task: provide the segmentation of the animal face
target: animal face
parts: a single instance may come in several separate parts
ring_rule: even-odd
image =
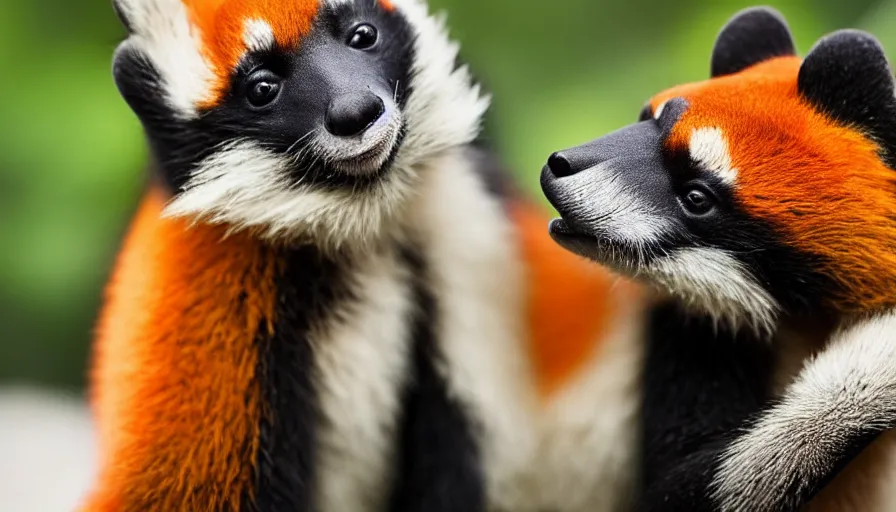
[[[443,26],[415,0],[155,0],[117,0],[116,9],[131,34],[115,54],[114,75],[122,94],[143,123],[155,157],[174,195],[166,214],[229,224],[236,228],[254,228],[266,237],[291,239],[303,236],[336,247],[353,241],[363,243],[383,231],[413,187],[417,168],[439,152],[470,141],[478,132],[479,120],[487,105],[465,70],[454,63],[458,48],[447,39]]]
[[[795,56],[788,29],[776,12],[756,8],[737,15],[720,34],[713,56],[713,79],[673,88],[652,98],[637,123],[587,144],[553,154],[541,177],[544,191],[563,217],[552,224],[553,238],[568,248],[620,270],[664,286],[701,309],[730,324],[770,332],[781,314],[801,315],[872,310],[892,303],[896,284],[896,116],[892,74],[880,47],[870,35],[845,30],[822,39],[803,61]]]

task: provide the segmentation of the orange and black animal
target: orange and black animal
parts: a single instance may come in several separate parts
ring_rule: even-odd
[[[554,245],[546,231],[547,217],[513,190],[493,158],[475,143],[487,101],[461,63],[441,21],[416,0],[116,0],[115,7],[129,34],[114,56],[114,82],[144,126],[154,171],[114,270],[96,342],[91,398],[99,427],[101,467],[84,511],[357,511],[612,510],[624,503],[632,484],[637,415],[636,388],[644,313],[638,287],[623,283]]]
[[[543,190],[563,217],[551,223],[551,235],[566,248],[668,291],[676,302],[653,311],[653,331],[662,335],[648,338],[644,374],[642,487],[639,510],[789,511],[793,510],[896,510],[896,444],[889,430],[896,425],[896,163],[896,101],[893,74],[881,47],[871,35],[847,29],[819,40],[804,59],[797,57],[787,25],[776,11],[760,8],[740,12],[720,33],[712,55],[712,79],[669,89],[652,98],[635,124],[575,148],[554,153],[542,175]]]

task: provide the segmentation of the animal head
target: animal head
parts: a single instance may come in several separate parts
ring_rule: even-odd
[[[555,153],[541,175],[544,192],[563,217],[551,223],[551,233],[561,245],[630,275],[658,284],[697,308],[733,325],[769,332],[784,315],[857,314],[896,304],[896,102],[892,72],[878,42],[868,34],[846,29],[820,39],[803,60],[797,57],[788,27],[776,11],[752,8],[735,16],[719,34],[712,56],[711,79],[673,88],[652,98],[642,112],[639,122],[583,145]]]
[[[121,93],[143,124],[155,159],[173,194],[165,214],[254,230],[264,238],[292,241],[305,238],[331,249],[375,240],[395,220],[413,189],[418,169],[440,152],[475,139],[487,104],[464,67],[457,64],[458,47],[448,39],[442,19],[430,16],[420,0],[114,0],[117,13],[130,34],[114,55],[114,77]]]

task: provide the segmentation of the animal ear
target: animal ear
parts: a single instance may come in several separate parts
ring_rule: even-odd
[[[856,30],[840,30],[819,40],[804,60],[798,75],[798,89],[800,94],[817,109],[841,124],[857,128],[880,144],[890,167],[896,166],[896,158],[887,155],[896,155],[896,102],[893,73],[880,43],[872,35]]]
[[[776,57],[796,55],[792,37],[786,22],[781,14],[775,10],[767,7],[757,7],[740,11],[729,21],[719,34],[715,43],[711,60],[711,76],[716,77],[733,74],[760,62]]]
[[[113,66],[113,75],[121,93],[144,122],[161,117],[159,111],[162,107],[176,111],[182,117],[193,118],[196,114],[197,106],[208,98],[210,84],[214,81],[213,71],[202,53],[196,27],[192,24],[190,10],[193,4],[207,6],[219,0],[119,0],[113,0],[114,10],[131,35],[119,47],[115,55]]]

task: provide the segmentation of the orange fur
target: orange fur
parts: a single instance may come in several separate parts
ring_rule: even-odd
[[[256,336],[260,330],[271,330],[276,293],[272,283],[277,264],[270,254],[249,236],[239,234],[224,238],[225,228],[200,225],[191,227],[184,221],[159,219],[166,198],[156,190],[147,195],[127,238],[112,279],[99,328],[93,377],[93,399],[102,450],[101,472],[84,511],[107,512],[154,510],[200,512],[238,509],[243,493],[251,493],[252,462],[257,447],[260,412],[259,393],[255,377],[257,363]]]
[[[195,512],[239,509],[241,498],[252,493],[253,459],[258,447],[259,425],[263,408],[256,378],[258,335],[271,334],[276,294],[274,279],[280,265],[275,254],[245,232],[224,237],[227,226],[191,225],[186,221],[159,218],[167,198],[158,190],[150,190],[134,220],[111,280],[95,346],[92,401],[99,429],[101,470],[83,510],[87,512],[125,512],[145,509]],[[514,201],[510,207],[527,273],[528,299],[525,312],[529,333],[529,351],[540,396],[547,399],[575,377],[596,354],[611,328],[617,301],[635,300],[626,284],[615,285],[610,273],[560,248],[547,234],[547,216],[537,207]]]
[[[666,150],[686,153],[692,130],[703,127],[719,127],[726,137],[733,166],[737,171],[735,197],[748,212],[771,223],[797,249],[823,257],[827,263],[826,273],[840,281],[847,292],[832,306],[849,314],[896,305],[896,254],[893,243],[896,238],[896,174],[881,161],[876,143],[853,129],[837,124],[809,105],[798,94],[797,77],[801,61],[796,57],[781,57],[758,64],[740,73],[673,88],[656,96],[651,103],[654,108],[670,98],[684,97],[690,105],[666,142]]]
[[[199,30],[205,56],[213,67],[216,78],[212,93],[203,107],[208,107],[219,103],[229,86],[229,78],[241,58],[246,52],[244,38],[245,22],[249,20],[261,20],[267,22],[272,28],[277,45],[284,48],[297,48],[303,37],[309,33],[320,6],[320,0],[185,0],[191,14],[192,22]]]
[[[607,271],[563,249],[550,238],[547,228],[547,216],[537,208],[523,203],[514,203],[512,207],[512,216],[521,244],[522,257],[528,274],[525,278],[529,288],[526,316],[530,334],[530,353],[537,384],[541,395],[546,398],[559,389],[582,368],[600,346],[601,339],[607,332],[616,307],[610,302],[613,278]]]

